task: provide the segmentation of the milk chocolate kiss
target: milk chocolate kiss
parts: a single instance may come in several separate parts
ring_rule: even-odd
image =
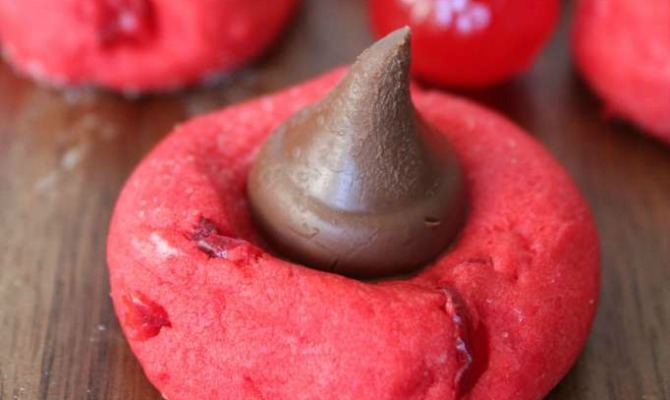
[[[410,31],[405,27],[390,34],[362,53],[341,82],[320,102],[297,113],[280,126],[263,146],[250,173],[248,188],[251,210],[257,226],[273,249],[284,257],[311,267],[356,277],[369,278],[408,272],[427,264],[443,251],[454,238],[463,219],[465,200],[458,166],[445,138],[424,122],[412,104],[409,91]]]

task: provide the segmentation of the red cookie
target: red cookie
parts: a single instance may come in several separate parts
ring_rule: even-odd
[[[470,399],[541,399],[566,373],[584,346],[596,308],[599,284],[599,256],[597,235],[589,210],[568,175],[540,145],[508,121],[467,101],[433,92],[413,91],[415,105],[426,120],[448,136],[460,158],[470,198],[470,214],[456,244],[415,277],[365,282],[311,269],[275,257],[265,249],[251,221],[246,194],[246,178],[259,146],[274,129],[296,111],[322,98],[342,76],[341,70],[283,92],[229,108],[180,126],[144,160],[124,187],[113,217],[107,245],[114,305],[126,336],[151,382],[169,399],[359,399],[459,399],[467,394]]]
[[[407,25],[413,29],[413,62],[412,69],[415,76],[432,84],[465,87],[482,87],[500,83],[528,70],[536,57],[555,29],[560,11],[560,2],[556,0],[445,0],[369,0],[369,12],[372,30],[380,37],[400,27]]]
[[[666,0],[650,0],[642,2],[635,0],[580,0],[577,7],[573,36],[573,50],[576,61],[585,78],[593,88],[604,100],[611,112],[634,123],[647,132],[670,144],[670,2]]]
[[[287,22],[298,0],[19,0],[0,0],[0,39],[5,57],[21,71],[38,80],[60,85],[92,84],[123,91],[139,91],[171,89],[209,79],[234,70],[260,54],[273,42]]]

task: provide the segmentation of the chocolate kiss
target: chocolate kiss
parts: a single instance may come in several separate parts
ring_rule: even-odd
[[[311,267],[356,277],[369,278],[409,272],[429,263],[445,249],[455,237],[464,215],[464,193],[457,162],[444,137],[424,122],[413,106],[409,91],[410,32],[407,27],[390,34],[362,53],[341,82],[323,100],[297,113],[280,126],[263,146],[250,173],[248,188],[252,214],[258,228],[273,249],[284,257]]]

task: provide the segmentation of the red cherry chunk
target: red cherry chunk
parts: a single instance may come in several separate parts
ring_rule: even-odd
[[[125,305],[124,322],[125,326],[129,329],[129,336],[136,340],[143,341],[151,338],[157,336],[164,327],[171,327],[171,323],[165,310],[162,306],[150,300],[140,293],[133,293],[124,298]]]
[[[195,232],[190,238],[196,242],[199,249],[211,257],[216,258],[222,258],[234,262],[252,259],[260,257],[262,252],[256,247],[244,240],[234,238],[228,235],[222,234],[220,228],[212,221],[205,218],[201,218]]]
[[[106,47],[112,47],[121,44],[138,44],[146,41],[153,35],[155,24],[152,3],[148,0],[89,0],[85,5],[85,16],[95,23],[99,42]]]

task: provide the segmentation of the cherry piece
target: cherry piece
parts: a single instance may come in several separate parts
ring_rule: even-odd
[[[216,258],[222,258],[234,262],[242,260],[246,260],[261,257],[261,250],[246,241],[222,234],[214,222],[206,218],[202,218],[191,238],[197,245],[199,249],[211,257]]]
[[[125,310],[124,319],[124,323],[128,330],[128,334],[132,337],[137,340],[143,341],[157,336],[164,327],[171,327],[172,325],[164,308],[155,302],[150,300],[140,293],[134,293],[124,297]]]
[[[154,13],[152,5],[148,0],[97,0],[86,4],[88,13],[97,26],[98,34],[98,39],[104,47],[112,47],[124,43],[131,43],[136,44],[147,41],[152,35],[155,29]]]
[[[486,86],[504,81],[527,69],[556,26],[559,9],[559,0],[370,0],[370,13],[372,26],[375,34],[380,37],[404,25],[411,26],[413,34],[413,60],[412,71],[415,76],[427,82],[442,85],[469,87]]]

